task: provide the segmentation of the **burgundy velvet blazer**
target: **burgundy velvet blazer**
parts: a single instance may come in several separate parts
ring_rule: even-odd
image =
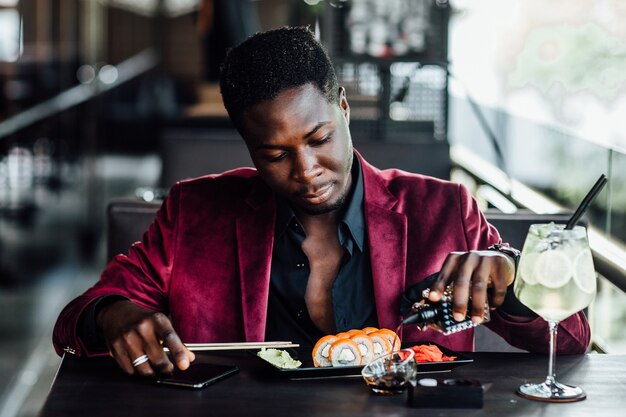
[[[80,356],[101,353],[87,350],[76,332],[79,317],[88,304],[105,295],[119,294],[142,306],[169,314],[174,327],[184,342],[264,341],[276,209],[275,196],[252,168],[242,168],[220,174],[179,182],[171,190],[142,241],[134,244],[127,255],[117,255],[108,265],[95,285],[67,305],[58,318],[53,337],[57,352],[70,351]],[[499,233],[485,219],[467,189],[458,184],[392,169],[381,171],[370,165],[356,152],[361,161],[364,184],[365,219],[369,244],[376,306],[380,327],[395,329],[400,321],[399,305],[402,291],[439,270],[449,252],[482,249],[500,241]],[[520,319],[495,311],[489,326],[515,346],[534,351],[547,351],[547,328],[542,319]],[[580,312],[562,323],[558,344],[559,352],[576,353],[584,352],[589,341],[588,322]],[[473,330],[445,337],[432,330],[421,332],[414,329],[404,329],[403,340],[429,340],[459,351],[473,350]]]

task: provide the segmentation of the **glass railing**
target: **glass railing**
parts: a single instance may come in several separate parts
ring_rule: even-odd
[[[495,133],[503,153],[503,161],[499,162],[492,143],[484,133],[468,103],[457,98],[451,98],[450,125],[451,159],[474,183],[480,197],[491,206],[501,206],[510,212],[519,207],[529,209],[537,213],[553,213],[573,211],[602,172],[608,176],[610,182],[592,205],[586,217],[589,225],[589,238],[600,283],[597,300],[590,310],[594,344],[599,351],[626,352],[626,332],[620,324],[626,315],[626,191],[626,151],[614,146],[607,146],[577,137],[550,126],[544,126],[495,110],[481,108]]]

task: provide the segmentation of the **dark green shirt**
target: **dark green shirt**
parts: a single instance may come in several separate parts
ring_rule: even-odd
[[[324,334],[314,325],[309,316],[304,298],[310,271],[308,260],[301,247],[306,235],[296,216],[286,200],[278,197],[274,248],[272,256],[270,288],[266,334],[266,340],[288,340],[306,345],[312,345]],[[338,228],[339,243],[346,249],[340,269],[332,287],[332,297],[337,332],[369,326],[377,326],[369,248],[367,242],[364,211],[364,190],[360,164],[358,158],[354,158],[352,172],[354,188],[346,201],[344,212]]]

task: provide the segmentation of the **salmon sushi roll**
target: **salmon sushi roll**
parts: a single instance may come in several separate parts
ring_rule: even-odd
[[[375,327],[366,327],[361,330],[367,334],[369,334],[378,331],[379,329]]]
[[[391,342],[390,344],[389,339],[382,335],[377,332],[372,333],[368,334],[373,343],[373,350],[374,358],[377,358],[386,354],[391,353],[392,347]]]
[[[339,339],[349,339],[351,335],[348,331],[344,332],[341,332],[336,334],[335,336]]]
[[[315,367],[328,367],[332,365],[330,359],[330,346],[339,339],[334,335],[328,335],[319,339],[315,345],[312,351],[312,355],[313,363]]]
[[[351,329],[344,333],[346,333],[350,335],[350,337],[351,337],[356,334],[362,334],[366,333],[362,330],[360,329]]]
[[[370,363],[374,358],[374,345],[372,340],[367,334],[361,333],[355,333],[350,339],[357,343],[360,352],[362,357],[361,360],[361,365],[366,365]]]
[[[392,351],[395,351],[400,350],[401,346],[400,339],[397,334],[393,331],[388,329],[381,329],[376,332],[370,334],[370,335],[375,334],[381,335],[387,339],[392,347]]]
[[[330,351],[329,355],[332,366],[357,366],[361,364],[362,355],[361,355],[358,344],[354,341],[350,339],[339,339],[330,346]]]

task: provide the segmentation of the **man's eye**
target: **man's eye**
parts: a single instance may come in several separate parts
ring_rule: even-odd
[[[276,156],[272,156],[268,158],[269,162],[277,162],[285,158],[287,154],[286,152],[283,152]]]
[[[319,140],[312,141],[312,146],[320,146],[328,142],[332,139],[332,134],[330,134]]]

